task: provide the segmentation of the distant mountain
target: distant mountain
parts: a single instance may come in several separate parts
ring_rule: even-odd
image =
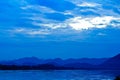
[[[72,59],[66,59],[65,62],[66,64],[75,63],[86,63],[90,64],[97,65],[101,64],[107,60],[109,59],[107,58],[86,58],[74,59],[70,58]]]
[[[106,58],[99,58],[101,59],[93,58],[88,58],[74,59],[70,58],[72,59],[66,59],[64,60],[60,58],[52,59],[40,59],[36,57],[24,57],[26,58],[15,59],[17,60],[5,61],[1,61],[0,64],[5,65],[28,65],[32,66],[42,64],[52,64],[56,66],[66,66],[72,64],[70,65],[75,64],[79,64],[77,63],[82,64],[88,64],[97,65],[102,63],[108,59]]]
[[[1,61],[0,64],[5,65],[31,65],[29,66],[33,65],[37,65],[42,63],[44,61],[41,59],[39,59],[35,57],[24,57],[26,58],[15,59],[17,60],[5,61]]]
[[[14,60],[8,61],[1,61],[0,64],[0,70],[25,70],[30,69],[28,70],[35,69],[33,70],[37,69],[37,70],[39,69],[40,70],[53,69],[51,70],[56,69],[54,70],[59,69],[59,70],[64,69],[103,69],[114,70],[112,69],[116,70],[120,70],[120,54],[117,55],[111,58],[99,58],[101,59],[93,58],[88,58],[74,59],[70,58],[72,59],[64,59],[64,60],[60,58],[52,59],[41,59],[34,57],[27,57]]]
[[[109,59],[100,65],[100,68],[107,69],[119,69],[120,71],[120,54],[117,55]]]

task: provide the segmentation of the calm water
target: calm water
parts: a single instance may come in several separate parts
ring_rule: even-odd
[[[27,71],[17,70],[19,71],[15,70],[17,71],[0,71],[0,80],[114,80],[115,76],[120,74],[120,71],[114,71],[102,70],[104,71],[98,70],[99,71],[93,70],[94,71],[90,70],[59,70],[51,71],[53,70],[49,71],[35,70],[27,70],[29,71],[25,70]]]

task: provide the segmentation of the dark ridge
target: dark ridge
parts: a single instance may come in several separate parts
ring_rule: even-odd
[[[88,58],[76,59],[68,59],[64,60],[60,58],[52,59],[47,59],[45,60],[34,57],[30,57],[18,59],[10,61],[6,61],[0,62],[0,70],[77,70],[75,69],[79,70],[77,69],[84,70],[96,70],[100,69],[99,70],[103,69],[108,70],[120,70],[120,54],[117,55],[111,58],[107,59],[104,60],[103,63],[100,64],[95,64],[90,62],[91,61],[92,61],[96,63],[98,60],[98,62],[102,60],[100,59],[92,59],[92,60]]]
[[[111,59],[115,59],[118,60],[116,59],[120,60],[120,52],[119,54],[111,58]]]
[[[107,69],[111,69],[120,70],[120,54],[117,55],[109,59],[100,65],[99,66],[100,68]]]

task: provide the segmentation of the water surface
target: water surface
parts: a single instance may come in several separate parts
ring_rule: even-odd
[[[21,70],[17,70],[11,71],[7,70],[3,71],[1,69],[0,74],[0,80],[114,80],[115,76],[120,75],[120,71],[114,70],[115,71],[109,70],[23,70],[25,71]]]

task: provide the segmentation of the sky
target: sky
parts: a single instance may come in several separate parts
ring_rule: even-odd
[[[80,58],[84,57],[93,58],[110,57],[120,53],[120,4],[120,0],[66,0],[1,0],[0,3],[0,60],[17,59],[15,58],[29,57],[33,56],[41,58]]]

